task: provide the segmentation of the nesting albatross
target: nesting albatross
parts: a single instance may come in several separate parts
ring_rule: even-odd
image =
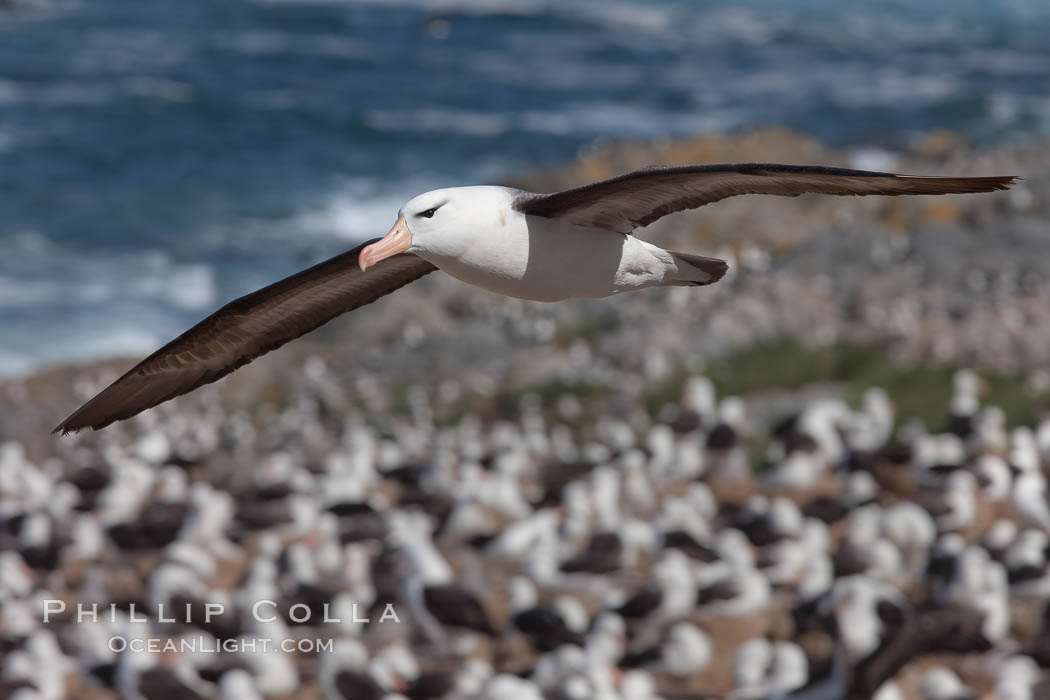
[[[726,261],[661,249],[630,234],[668,214],[742,194],[927,195],[986,192],[1007,189],[1017,179],[1012,176],[982,177],[921,177],[826,167],[771,164],[731,164],[649,168],[550,195],[496,186],[459,187],[429,191],[407,202],[389,233],[227,304],[132,368],[61,423],[54,432],[99,429],[211,382],[341,314],[359,308],[439,268],[460,280],[511,297],[541,301],[602,297],[653,286],[700,286],[717,282],[727,271]]]

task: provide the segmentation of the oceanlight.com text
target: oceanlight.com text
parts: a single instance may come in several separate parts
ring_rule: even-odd
[[[217,640],[209,637],[153,638],[129,638],[121,636],[110,637],[108,644],[109,649],[115,653],[130,651],[134,653],[288,653],[330,653],[334,647],[334,639],[286,639],[276,640],[268,638],[242,638]]]

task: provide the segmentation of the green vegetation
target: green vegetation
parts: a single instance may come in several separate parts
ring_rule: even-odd
[[[614,331],[620,326],[620,320],[616,315],[609,314],[605,315],[588,315],[583,317],[575,323],[559,327],[556,336],[556,341],[559,345],[564,347],[579,339],[591,341],[606,333]]]
[[[845,399],[855,402],[866,388],[881,386],[893,398],[899,422],[916,416],[932,428],[939,428],[944,422],[951,393],[952,376],[960,367],[949,365],[904,365],[894,362],[881,347],[846,345],[812,348],[791,339],[778,339],[762,343],[710,362],[705,372],[714,383],[720,396],[733,394],[743,396],[774,389],[796,389],[819,381],[843,384]],[[982,398],[983,403],[999,406],[1003,409],[1010,425],[1031,424],[1050,398],[1050,393],[1035,393],[1027,387],[1022,376],[980,373],[987,384],[987,392]]]
[[[844,399],[856,406],[864,390],[876,386],[885,389],[895,403],[898,424],[916,416],[933,430],[944,426],[955,372],[960,368],[952,365],[906,365],[894,361],[882,347],[845,344],[825,347],[809,347],[788,337],[763,342],[708,362],[701,372],[713,381],[719,397],[734,395],[746,397],[773,391],[792,391],[816,384],[834,384]],[[508,389],[488,398],[467,392],[449,405],[439,407],[434,420],[441,426],[456,425],[466,413],[477,413],[488,418],[515,418],[519,413],[522,396],[533,394],[545,410],[552,411],[559,397],[572,394],[582,401],[581,424],[589,424],[594,417],[607,413],[613,388],[584,381],[556,379]],[[989,373],[979,373],[988,388],[981,402],[1002,408],[1010,425],[1031,425],[1050,404],[1050,392],[1034,392],[1021,376]],[[655,418],[663,406],[680,400],[684,381],[696,371],[678,370],[663,381],[649,386],[643,396],[645,408]],[[408,416],[408,382],[392,382],[391,415]],[[748,450],[760,457],[765,443],[760,440]]]
[[[586,381],[570,381],[559,379],[553,379],[548,381],[531,385],[518,390],[501,392],[496,398],[500,415],[507,417],[517,416],[519,412],[519,404],[524,395],[533,395],[537,397],[541,405],[547,408],[551,407],[559,397],[570,394],[584,400],[606,395],[610,392],[608,388]]]

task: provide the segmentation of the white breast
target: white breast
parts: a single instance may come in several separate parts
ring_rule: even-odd
[[[630,236],[606,231],[575,227],[558,220],[524,216],[508,208],[496,221],[472,234],[471,243],[458,256],[443,256],[421,251],[420,255],[457,279],[506,296],[539,301],[556,301],[572,298],[599,298],[626,291],[660,284],[673,260],[665,251]]]

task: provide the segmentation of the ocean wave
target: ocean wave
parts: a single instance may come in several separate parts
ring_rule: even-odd
[[[385,7],[414,7],[435,14],[450,14],[457,13],[481,15],[493,14],[519,16],[536,15],[548,9],[552,4],[551,0],[256,0],[265,4],[355,4]]]
[[[683,112],[669,112],[642,105],[629,105],[599,101],[571,105],[564,109],[555,111],[528,111],[520,116],[519,123],[522,130],[537,133],[546,133],[554,135],[583,134],[591,137],[654,138],[727,130],[735,127],[742,121],[742,115],[738,111],[726,109],[712,109]]]
[[[385,7],[402,7],[415,8],[431,15],[446,16],[466,15],[478,17],[490,16],[531,17],[546,15],[556,19],[560,18],[586,22],[611,29],[627,30],[632,32],[663,33],[674,27],[677,21],[683,14],[682,8],[669,4],[651,4],[647,5],[606,0],[577,0],[571,3],[560,0],[256,0],[266,4],[316,4],[347,3]]]
[[[939,102],[961,92],[961,83],[955,75],[950,73],[926,74],[918,74],[895,68],[889,68],[870,72],[865,81],[857,81],[842,79],[836,80],[829,88],[831,97],[840,104],[853,109],[883,105],[913,105]]]
[[[206,263],[178,261],[161,249],[88,251],[56,242],[34,230],[0,237],[0,246],[8,255],[0,263],[0,324],[7,329],[0,358],[0,378],[20,377],[50,365],[148,353],[216,307],[224,299],[271,282],[283,273],[252,268],[243,262],[226,265],[221,291],[212,267]],[[401,205],[413,196],[438,184],[420,179],[390,187],[366,178],[344,181],[326,197],[289,218],[270,221],[257,221],[209,233],[218,240],[202,253],[221,259],[248,246],[253,250],[279,240],[282,250],[308,252],[330,247],[330,241],[346,241],[346,246],[384,233],[393,222]]]
[[[602,100],[573,102],[554,110],[528,110],[517,113],[486,113],[447,109],[395,110],[367,110],[363,118],[364,124],[375,131],[402,133],[456,134],[487,138],[509,133],[551,134],[560,136],[573,135],[588,137],[654,138],[732,128],[741,121],[743,115],[738,110],[712,109],[674,112],[643,104],[627,104]]]
[[[214,304],[217,294],[214,272],[202,263],[177,263],[166,253],[159,250],[94,252],[58,246],[39,234],[31,232],[5,237],[0,244],[9,256],[0,266],[0,311],[16,312],[70,309],[128,299],[142,299],[159,302],[175,310],[192,311],[204,309]]]
[[[362,119],[365,125],[377,131],[396,132],[413,131],[423,133],[449,133],[479,136],[494,136],[507,132],[512,125],[508,115],[451,109],[427,108],[410,110],[380,110],[372,109],[365,111]]]
[[[0,79],[0,105],[35,104],[54,106],[86,106],[102,104],[108,101],[117,93],[111,85],[88,80],[72,82],[64,81],[57,81],[41,86]]]
[[[394,222],[401,206],[410,199],[420,193],[439,186],[437,178],[427,180],[421,179],[395,185],[382,185],[370,180],[352,180],[341,183],[323,202],[303,210],[289,221],[276,226],[286,237],[289,231],[293,231],[297,237],[307,236],[317,239],[343,240],[355,243],[383,235]]]
[[[32,357],[27,354],[14,353],[0,349],[0,379],[10,379],[29,375],[36,367]]]
[[[626,29],[631,31],[662,32],[674,26],[676,21],[686,12],[683,7],[672,4],[646,4],[600,0],[577,0],[571,3],[560,0],[365,0],[359,3],[391,7],[413,7],[437,15],[454,15],[458,14],[479,16],[494,15],[517,16],[535,16],[543,14],[586,21],[612,28]],[[303,2],[309,0],[283,0],[294,2]]]
[[[133,73],[148,74],[172,68],[186,61],[192,51],[192,44],[177,33],[151,29],[129,28],[105,28],[85,32],[83,40],[71,45],[67,62],[69,75],[78,76],[106,76]]]
[[[465,64],[464,68],[482,77],[505,85],[526,87],[532,89],[541,88],[575,94],[584,89],[590,92],[606,89],[629,88],[645,81],[646,73],[642,66],[583,61],[562,54],[550,47],[543,47],[540,54],[524,56],[526,49],[522,48],[517,53],[475,52]],[[545,43],[527,35],[521,35],[508,40],[508,44],[534,47]],[[581,38],[576,51],[587,51],[590,47],[599,48],[601,40]]]
[[[214,273],[208,265],[196,262],[177,262],[160,250],[124,251],[86,251],[61,245],[36,232],[24,232],[0,238],[0,247],[8,254],[0,264],[0,323],[5,329],[4,346],[0,355],[0,377],[18,376],[51,364],[145,353],[176,333],[183,325],[215,307],[219,294]]]
[[[299,33],[271,30],[265,31],[228,32],[215,33],[210,39],[211,45],[217,49],[250,56],[257,55],[274,55],[291,53],[356,59],[369,56],[370,50],[368,43],[348,36],[328,33],[324,34]]]
[[[83,3],[79,0],[8,0],[0,14],[0,24],[12,24],[16,22],[38,22],[51,19],[79,8]]]
[[[170,332],[151,332],[141,319],[116,319],[101,316],[92,318],[89,322],[71,323],[62,319],[45,319],[36,325],[32,334],[15,335],[5,338],[5,348],[0,351],[0,379],[11,379],[27,376],[45,367],[61,364],[98,360],[116,357],[132,357],[141,356],[153,351],[174,334]]]

